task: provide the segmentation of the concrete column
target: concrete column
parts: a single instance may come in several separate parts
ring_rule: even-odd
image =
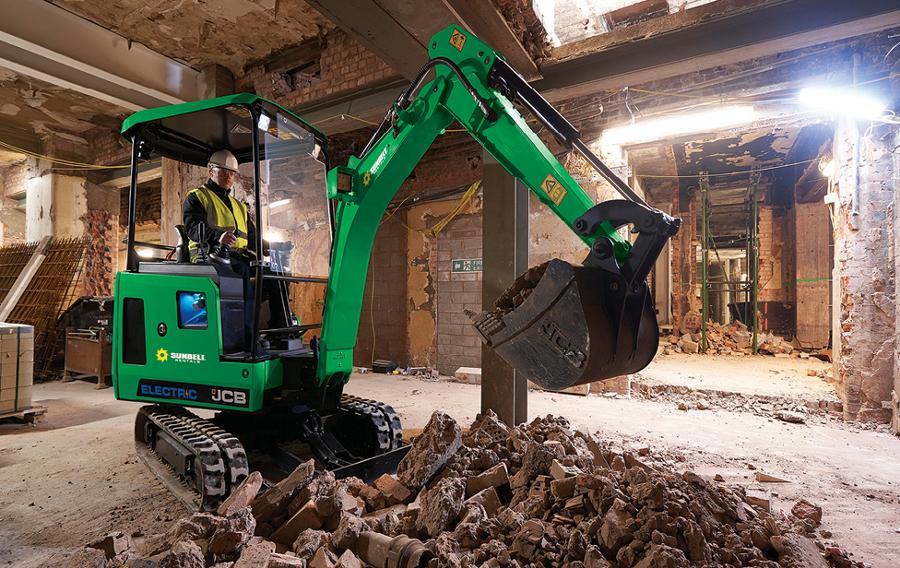
[[[87,195],[85,185],[85,178],[50,172],[50,163],[42,160],[38,165],[39,174],[26,180],[26,242],[39,241],[43,236],[66,237],[81,237],[84,233],[84,216],[87,211]]]
[[[895,215],[893,238],[895,298],[895,318],[893,386],[891,409],[892,414],[891,431],[895,434],[900,435],[900,302],[896,301],[900,296],[900,246],[900,220]],[[894,151],[893,156],[893,168],[895,179],[900,173],[900,152]],[[894,194],[894,212],[900,211],[900,192],[895,189]],[[900,128],[894,131],[894,148],[900,147]]]
[[[658,257],[653,270],[654,275],[653,279],[654,283],[654,298],[658,321],[659,325],[666,325],[672,322],[671,312],[672,312],[671,302],[672,298],[671,243],[667,243]],[[660,208],[668,213],[671,213],[671,206],[664,206]]]
[[[485,310],[512,284],[517,276],[528,269],[528,189],[516,178],[512,176],[485,151],[484,155],[483,192],[484,197],[482,240],[483,246],[482,305]],[[489,348],[482,345],[481,411],[492,410],[508,425],[517,425],[527,420],[527,381]]]
[[[888,422],[892,416],[888,405],[894,385],[896,316],[894,272],[895,264],[890,245],[894,231],[893,222],[895,159],[891,152],[898,127],[884,125],[876,127],[863,140],[860,124],[845,118],[839,122],[835,136],[834,152],[838,171],[838,198],[835,233],[836,272],[835,287],[840,287],[835,312],[840,315],[834,342],[839,354],[835,366],[835,374],[840,384],[839,393],[843,399],[845,419]]]
[[[199,85],[199,93],[201,99],[210,99],[235,93],[236,84],[234,75],[226,68],[217,64],[211,64],[201,69],[200,75],[198,79]]]

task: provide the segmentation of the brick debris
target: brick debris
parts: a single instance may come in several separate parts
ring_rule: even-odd
[[[195,568],[410,566],[488,567],[564,566],[572,568],[676,568],[692,566],[817,567],[865,567],[828,539],[830,533],[820,529],[823,510],[811,501],[799,501],[789,512],[772,512],[768,501],[747,494],[741,486],[728,486],[687,471],[676,473],[670,463],[642,452],[617,451],[596,436],[573,430],[565,418],[545,416],[511,429],[491,413],[481,414],[464,434],[452,418],[438,410],[412,446],[397,475],[385,474],[370,485],[356,478],[336,480],[331,472],[315,472],[312,460],[261,494],[262,477],[254,472],[215,513],[197,513],[176,521],[166,533],[137,538],[114,532],[59,561],[60,566]]]

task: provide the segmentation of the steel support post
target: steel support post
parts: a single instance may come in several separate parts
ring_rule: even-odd
[[[528,188],[511,175],[486,152],[484,152],[483,183],[483,219],[482,242],[483,250],[482,305],[485,310],[513,283],[516,277],[528,269]],[[481,352],[482,364],[481,411],[493,410],[503,422],[509,425],[517,425],[527,420],[527,381],[487,346],[482,345]]]
[[[699,179],[701,199],[701,277],[702,282],[701,295],[701,342],[700,349],[704,354],[708,348],[709,293],[708,271],[709,255],[709,184],[707,172],[701,172]]]
[[[759,272],[758,268],[759,254],[758,223],[758,209],[757,190],[760,178],[759,167],[755,165],[750,175],[750,183],[748,189],[748,196],[750,200],[750,225],[748,250],[751,252],[749,260],[750,266],[749,276],[751,288],[751,303],[753,328],[752,343],[753,354],[758,354],[758,328],[759,324],[758,311],[758,280]]]

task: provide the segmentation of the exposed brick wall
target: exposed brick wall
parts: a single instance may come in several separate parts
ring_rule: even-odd
[[[82,218],[85,226],[85,233],[88,238],[82,272],[82,294],[92,296],[111,296],[113,292],[113,285],[116,272],[117,258],[111,249],[116,246],[118,239],[118,218],[114,213],[104,209],[89,210]]]
[[[451,375],[460,367],[481,367],[481,342],[464,311],[468,310],[475,313],[481,313],[481,272],[471,272],[451,273],[451,259],[463,259],[482,258],[482,218],[479,214],[459,216],[449,223],[437,236],[437,284],[436,288],[437,300],[436,312],[437,334],[437,369],[441,374]]]
[[[900,130],[897,126],[880,125],[864,135],[856,121],[846,119],[839,122],[835,135],[834,158],[837,165],[837,198],[835,241],[836,267],[839,277],[834,285],[838,286],[840,305],[835,307],[840,320],[833,329],[835,348],[835,377],[839,383],[838,391],[844,401],[844,418],[868,421],[888,422],[891,418],[890,402],[894,383],[896,296],[894,261],[889,243],[896,223],[894,206],[897,176],[894,143]]]
[[[26,188],[26,183],[27,179],[34,175],[35,169],[30,160],[22,163],[9,166],[3,169],[2,178],[3,196],[13,196],[24,195]]]
[[[399,219],[387,219],[379,227],[372,253],[363,300],[356,348],[354,352],[354,364],[368,367],[374,359],[389,359],[405,366],[408,361],[406,337],[406,288],[407,282],[406,241],[406,229]],[[374,286],[374,307],[372,302]]]
[[[758,235],[759,239],[759,290],[758,295],[759,301],[788,302],[788,287],[785,280],[784,246],[787,217],[785,209],[764,205],[759,207]]]
[[[671,251],[672,305],[673,329],[681,331],[685,317],[690,311],[699,311],[699,306],[696,296],[694,284],[697,265],[695,252],[697,240],[697,200],[695,194],[690,193],[688,199],[684,199],[677,186],[672,194],[672,211],[683,219],[681,228],[676,236],[671,239]]]
[[[243,79],[255,92],[265,97],[270,98],[289,108],[335,95],[347,93],[365,86],[376,84],[397,75],[395,71],[383,61],[338,28],[329,32],[324,39],[324,47],[319,58],[319,77],[308,84],[285,93],[277,93],[272,73],[267,72],[264,64],[251,66]]]

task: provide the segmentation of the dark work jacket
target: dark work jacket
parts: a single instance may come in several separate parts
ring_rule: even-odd
[[[196,195],[190,193],[183,204],[183,223],[187,231],[189,239],[195,242],[200,242],[200,225],[207,223],[207,211]],[[220,186],[210,179],[204,185],[212,190],[213,194],[225,203],[227,208],[231,211],[231,204],[227,197],[229,190]],[[220,237],[224,231],[206,226],[206,242],[211,246],[217,244]],[[249,250],[255,250],[256,229],[252,222],[249,218],[247,222],[248,232],[248,246]]]

